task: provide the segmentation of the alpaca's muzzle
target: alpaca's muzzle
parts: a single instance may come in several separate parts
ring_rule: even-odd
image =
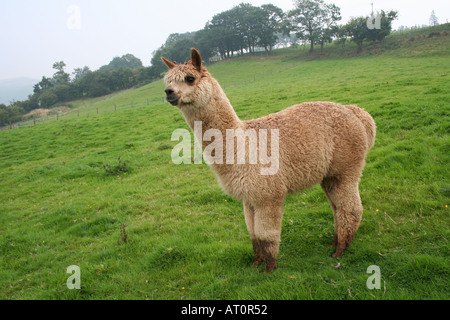
[[[174,106],[178,105],[179,100],[179,96],[176,94],[175,93],[171,87],[167,87],[165,90],[166,96],[166,100],[171,104]]]

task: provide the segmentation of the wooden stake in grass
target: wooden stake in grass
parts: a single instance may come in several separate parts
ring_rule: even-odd
[[[120,235],[121,239],[119,239],[117,242],[119,246],[121,243],[121,241],[119,240],[122,240],[123,243],[127,243],[128,234],[127,234],[126,230],[126,226],[123,222],[120,229]]]

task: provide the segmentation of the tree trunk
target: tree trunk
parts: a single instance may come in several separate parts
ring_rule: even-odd
[[[358,47],[357,51],[358,53],[362,52],[362,44],[363,46],[362,41],[361,43],[357,43]]]

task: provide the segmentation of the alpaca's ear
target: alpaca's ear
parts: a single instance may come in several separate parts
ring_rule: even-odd
[[[176,63],[163,57],[161,57],[162,60],[169,68],[170,69],[174,68],[176,65]]]
[[[194,48],[192,48],[191,51],[191,58],[193,66],[200,72],[202,68],[202,59],[200,53]]]

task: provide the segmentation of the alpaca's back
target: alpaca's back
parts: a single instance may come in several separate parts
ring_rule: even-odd
[[[347,174],[359,178],[364,166],[364,160],[368,151],[373,144],[375,133],[375,123],[369,114],[356,106],[344,106],[329,102],[308,102],[290,107],[277,113],[253,120],[244,121],[246,128],[252,128],[279,129],[279,136],[280,168],[278,174],[285,183],[288,192],[298,191],[321,182],[325,177],[337,174],[343,175]]]

